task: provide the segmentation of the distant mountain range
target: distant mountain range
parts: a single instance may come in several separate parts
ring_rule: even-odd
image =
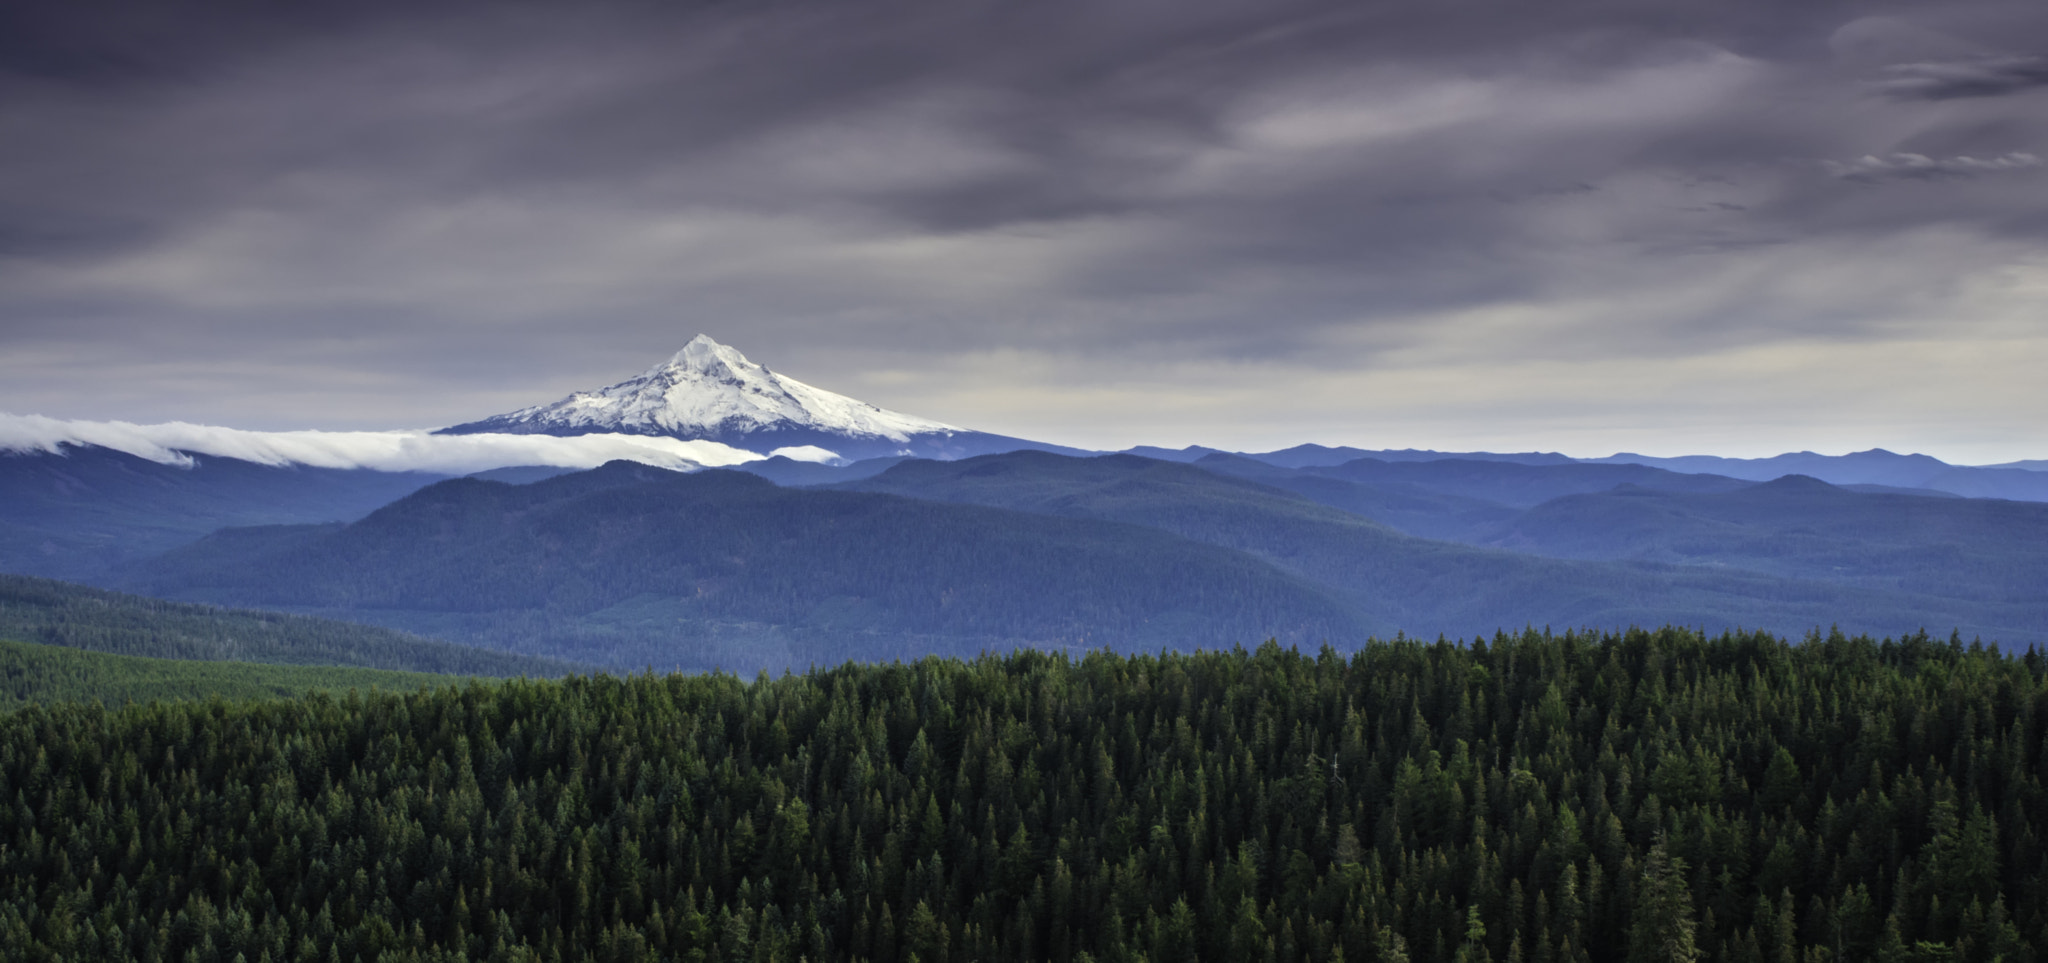
[[[1196,462],[1214,455],[1231,455],[1282,468],[1333,468],[1366,459],[1383,463],[1412,463],[1446,461],[1477,461],[1535,466],[1590,465],[1640,465],[1680,474],[1709,474],[1749,481],[1765,481],[1793,474],[1807,475],[1836,485],[2030,501],[2048,501],[2048,461],[2024,461],[1991,466],[1957,466],[1920,454],[1903,455],[1880,449],[1833,456],[1807,452],[1788,453],[1766,458],[1746,459],[1705,456],[1658,457],[1624,453],[1598,458],[1577,459],[1555,452],[1446,452],[1414,449],[1376,450],[1308,444],[1263,453],[1236,453],[1198,446],[1174,450],[1147,446],[1126,449],[1126,453],[1172,461]]]
[[[2048,572],[2048,505],[1855,493],[1809,479],[1756,484],[1628,466],[1517,466],[1672,482],[1671,492],[1626,482],[1597,494],[1565,494],[1524,509],[1462,495],[1443,495],[1452,511],[1492,507],[1459,542],[1419,537],[1284,488],[1194,465],[1120,455],[1080,458],[1025,451],[955,461],[903,460],[878,473],[821,487],[788,488],[736,471],[679,473],[622,463],[518,486],[460,478],[424,488],[351,524],[230,529],[127,569],[117,581],[129,590],[185,600],[268,607],[361,621],[531,654],[621,667],[760,668],[1033,645],[1159,648],[1277,639],[1348,647],[1376,634],[1460,635],[1506,627],[1665,624],[1800,632],[1832,626],[1889,635],[1930,627],[2016,643],[2048,642],[2048,600],[2028,590]]]
[[[1884,451],[1749,459],[1379,450],[1311,445],[1245,454],[1197,446],[1105,455],[986,433],[876,407],[792,380],[702,335],[667,361],[620,384],[436,432],[252,432],[178,424],[149,426],[0,416],[0,571],[61,578],[200,602],[277,607],[590,664],[750,668],[1027,645],[1185,646],[1265,639],[1347,642],[1397,632],[1462,636],[1500,628],[1680,623],[1797,633],[1831,624],[1882,634],[1930,628],[2022,644],[2048,639],[2048,475],[2035,462],[1976,468]]]
[[[1316,444],[1303,444],[1290,448],[1260,453],[1229,452],[1202,446],[1190,446],[1180,449],[1166,449],[1153,446],[1142,446],[1126,449],[1123,453],[1171,461],[1194,462],[1211,455],[1234,454],[1284,468],[1324,467],[1338,465],[1364,458],[1393,462],[1430,461],[1445,459],[1483,460],[1535,465],[1574,463],[1578,460],[1562,454],[1534,452],[1514,453],[1471,452],[1463,453],[1412,449],[1390,450],[1369,450],[1350,447],[1333,447]]]
[[[1926,455],[1901,455],[1878,448],[1835,457],[1800,451],[1761,459],[1736,459],[1707,456],[1656,458],[1625,453],[1588,461],[1650,465],[1683,472],[1710,472],[1758,482],[1795,474],[1813,477],[1838,485],[1870,485],[1909,490],[1927,490],[1978,498],[1997,498],[2048,502],[2048,472],[2013,466],[1968,467],[1951,465]]]
[[[1448,460],[1409,464],[1405,486],[1356,485],[1338,498],[1312,484],[1290,492],[1285,475],[1230,476],[1219,455],[1186,466],[1126,456],[1073,459],[1025,452],[950,463],[911,461],[841,487],[1141,524],[1237,549],[1336,590],[1381,624],[1424,635],[1460,633],[1466,624],[1628,625],[1677,621],[1712,627],[1765,627],[1794,634],[1816,627],[1815,617],[1876,633],[1942,625],[2018,642],[2048,641],[2048,600],[2037,588],[2048,581],[2048,504],[1858,493],[1799,476],[1761,484],[1629,466],[1525,465]],[[1406,514],[1356,504],[1362,496],[1405,506]],[[1412,538],[1431,521],[1453,531]],[[1329,474],[1295,469],[1296,479],[1330,480]],[[1355,462],[1331,473],[1356,473],[1367,465]],[[1632,480],[1613,481],[1617,468]]]

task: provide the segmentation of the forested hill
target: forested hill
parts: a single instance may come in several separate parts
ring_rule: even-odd
[[[349,667],[272,665],[241,662],[179,660],[105,654],[62,647],[0,640],[0,711],[36,702],[91,701],[112,705],[166,699],[244,699],[295,696],[318,690],[344,692],[350,689],[412,690],[423,686],[460,684],[465,680],[454,676]]]
[[[522,486],[463,479],[433,485],[348,526],[225,531],[149,563],[132,584],[152,594],[240,604],[316,609],[371,621],[434,629],[433,634],[619,667],[782,667],[929,653],[968,654],[1020,644],[1140,646],[1219,644],[1277,636],[1284,640],[1356,639],[1380,628],[1328,590],[1242,553],[1141,526],[863,493],[783,489],[752,475],[723,470],[684,474],[619,462]]]
[[[38,643],[119,655],[190,660],[218,660],[311,666],[340,666],[480,676],[557,676],[578,668],[572,664],[457,645],[375,627],[295,615],[179,603],[22,576],[0,575],[0,640]]]
[[[1776,963],[2033,960],[2048,943],[2048,800],[2041,779],[2048,728],[2048,668],[2040,658],[1930,641],[1781,640],[1667,630],[1606,637],[1527,635],[1473,643],[1374,642],[1348,657],[1281,649],[1144,657],[1046,655],[857,666],[746,683],[726,675],[524,681],[404,694],[232,704],[29,708],[0,719],[0,949],[9,960],[974,960],[1594,963],[1608,960]]]

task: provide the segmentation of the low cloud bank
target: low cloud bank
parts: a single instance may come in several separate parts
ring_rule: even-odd
[[[841,461],[841,457],[835,452],[816,446],[795,446],[773,449],[768,457],[782,457],[796,461],[824,464],[833,464]]]
[[[149,425],[120,422],[75,421],[0,413],[0,451],[60,453],[63,445],[98,445],[161,463],[190,466],[193,454],[226,457],[264,464],[462,474],[502,467],[539,465],[585,469],[619,458],[676,470],[728,466],[759,460],[761,455],[715,442],[620,434],[597,434],[567,437],[504,434],[436,435],[424,430],[339,432],[313,431],[263,432],[177,422]]]

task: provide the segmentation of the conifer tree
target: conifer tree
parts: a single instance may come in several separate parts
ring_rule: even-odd
[[[1661,832],[1650,849],[1637,882],[1628,950],[1628,963],[1697,963],[1699,955],[1696,939],[1692,898],[1685,879],[1686,862],[1668,852],[1668,840]]]

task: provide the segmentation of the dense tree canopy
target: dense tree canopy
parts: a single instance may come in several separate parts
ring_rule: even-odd
[[[727,675],[515,681],[397,694],[233,703],[31,707],[0,718],[0,956],[13,960],[923,960],[1219,960],[1549,963],[1638,960],[1750,963],[2029,959],[2048,941],[2047,802],[2041,782],[2048,690],[2043,660],[1917,637],[1898,642],[1701,635],[1672,629],[1613,636],[1527,634],[1464,645],[1399,641],[1310,656],[1281,648],[1145,657],[1038,654],[839,668],[748,683]]]

